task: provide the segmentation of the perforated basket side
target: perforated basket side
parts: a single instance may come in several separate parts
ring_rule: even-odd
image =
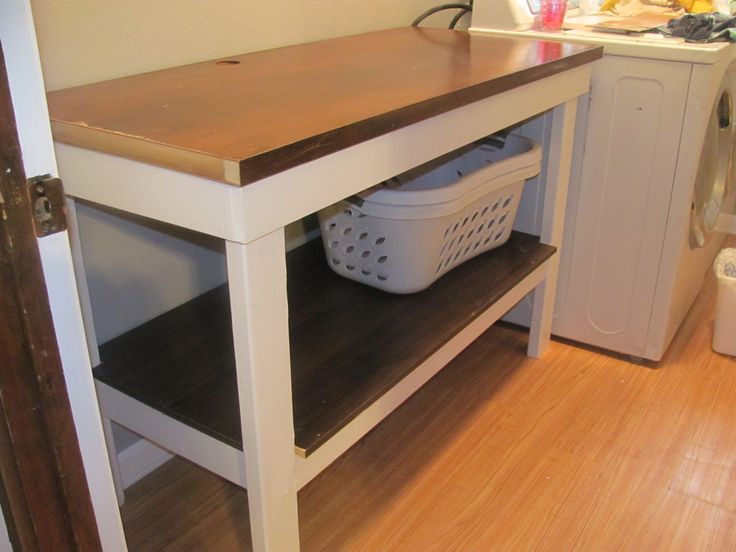
[[[477,200],[462,211],[446,226],[443,235],[443,242],[439,252],[435,274],[439,277],[468,259],[504,244],[509,238],[520,201],[524,181],[522,180]]]
[[[426,288],[448,271],[474,256],[504,244],[509,237],[518,206],[523,186],[523,179],[478,199],[458,213],[430,219],[406,220],[383,219],[365,215],[345,200],[319,212],[319,218],[326,258],[331,269],[342,276],[392,293],[412,293]]]
[[[353,208],[350,203],[343,201],[322,210],[318,214],[326,258],[331,269],[342,276],[380,288],[383,288],[391,273],[389,269],[391,254],[389,236],[386,228],[381,228],[380,222],[372,217],[368,217]]]

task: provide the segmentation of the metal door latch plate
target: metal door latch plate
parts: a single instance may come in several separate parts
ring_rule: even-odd
[[[32,178],[28,180],[28,191],[33,214],[33,219],[36,236],[43,237],[66,230],[67,226],[63,186],[61,179],[45,175]]]

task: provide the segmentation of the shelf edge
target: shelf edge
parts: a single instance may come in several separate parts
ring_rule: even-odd
[[[441,347],[335,434],[312,451],[297,448],[297,489],[305,485],[409,398],[518,302],[544,280],[548,269],[548,264],[554,257],[554,255],[544,261],[509,292],[484,311]]]

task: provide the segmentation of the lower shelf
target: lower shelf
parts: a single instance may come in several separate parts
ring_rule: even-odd
[[[447,274],[428,289],[414,295],[392,295],[346,280],[332,273],[325,263],[320,242],[311,242],[287,254],[289,314],[295,439],[295,445],[299,453],[307,457],[359,414],[554,254],[555,248],[540,243],[536,236],[514,232],[505,245],[473,259]],[[100,346],[101,365],[94,369],[96,379],[156,410],[233,447],[242,449],[237,399],[237,391],[227,286],[220,286]]]

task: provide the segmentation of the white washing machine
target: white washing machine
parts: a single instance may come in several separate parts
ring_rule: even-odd
[[[603,44],[605,56],[594,66],[590,96],[579,103],[576,137],[553,333],[576,341],[655,361],[660,360],[702,285],[703,279],[726,235],[719,228],[719,213],[732,213],[736,199],[732,162],[736,113],[736,44],[690,44],[678,39],[603,34],[581,29],[559,32],[542,32],[531,29],[533,0],[475,0],[471,32]],[[537,229],[536,208],[544,187],[530,188],[517,218],[516,229],[532,231]],[[528,124],[524,131],[543,142],[547,133],[545,118]],[[524,324],[529,306],[523,302],[507,318]]]

